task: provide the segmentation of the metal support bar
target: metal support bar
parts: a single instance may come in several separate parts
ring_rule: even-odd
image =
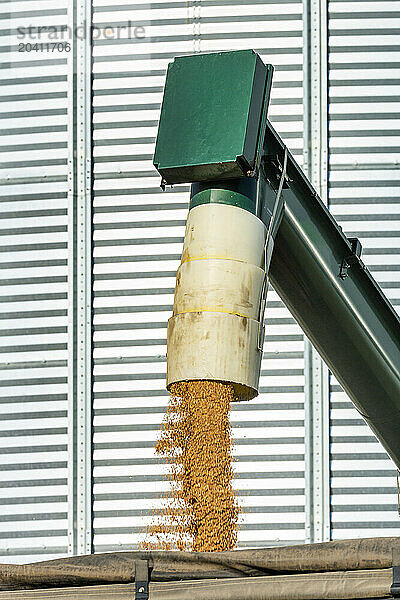
[[[305,461],[306,513],[306,541],[310,543],[322,542],[330,539],[330,505],[329,482],[330,477],[329,468],[329,377],[328,370],[317,352],[310,342],[306,338],[305,349],[305,444],[306,448]]]
[[[304,24],[304,46],[305,50],[304,63],[304,119],[305,123],[304,164],[303,169],[317,191],[319,196],[326,205],[327,203],[328,163],[328,56],[327,33],[327,3],[319,0],[304,0],[303,20]]]
[[[68,263],[69,298],[68,317],[68,498],[69,510],[68,533],[68,551],[70,555],[92,553],[92,223],[92,126],[91,105],[92,87],[91,80],[92,58],[90,28],[91,24],[91,3],[84,0],[71,0],[69,7],[69,21],[70,31],[83,31],[85,35],[74,36],[71,42],[71,52],[69,56],[68,83],[68,187],[68,242],[69,246]]]
[[[305,384],[306,406],[305,412],[306,478],[306,542],[320,542],[330,539],[330,514],[329,503],[330,499],[329,476],[329,372],[319,355],[306,337],[305,340]],[[319,0],[304,0],[304,85],[305,89],[304,116],[304,169],[324,203],[327,204],[328,164],[328,126],[327,122],[328,98],[327,72],[328,66],[327,41],[327,5]]]
[[[135,560],[135,600],[148,600],[149,596],[149,581],[150,575],[149,564],[147,560]]]

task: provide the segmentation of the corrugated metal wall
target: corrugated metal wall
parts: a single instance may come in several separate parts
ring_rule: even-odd
[[[67,75],[67,59],[65,54],[39,51],[21,52],[20,44],[35,41],[19,34],[17,29],[32,26],[31,35],[36,36],[36,28],[44,24],[59,27],[66,24],[67,3],[46,1],[30,2],[0,2],[0,16],[2,64],[0,95],[1,126],[0,149],[1,174],[0,247],[1,288],[0,345],[0,551],[3,561],[21,561],[38,560],[67,552],[67,183]]]
[[[331,0],[329,5],[330,85],[330,167],[329,201],[331,210],[347,235],[359,237],[363,246],[363,259],[397,310],[400,306],[400,213],[399,209],[400,187],[400,124],[399,101],[400,97],[399,68],[400,48],[399,44],[400,2],[396,0],[373,2],[362,0],[354,2]],[[331,389],[332,480],[332,538],[337,539],[363,536],[398,535],[400,526],[397,510],[397,495],[394,465],[334,379]]]
[[[188,187],[179,186],[162,193],[151,162],[166,66],[178,54],[252,47],[276,67],[270,117],[301,165],[303,153],[303,5],[297,0],[213,0],[140,3],[129,0],[93,0],[93,23],[100,28],[115,28],[112,36],[95,40],[93,52],[94,94],[94,431],[93,504],[94,551],[132,548],[166,484],[163,480],[164,467],[154,456],[153,447],[167,398],[164,388],[167,319],[170,314],[187,210]],[[67,54],[18,53],[15,27],[66,23],[67,4],[44,1],[0,2],[2,43],[7,68],[0,77],[4,95],[2,149],[4,248],[8,254],[0,254],[4,274],[2,330],[14,330],[15,338],[4,337],[0,410],[10,416],[0,419],[0,505],[0,560],[24,562],[67,553],[67,361]],[[394,28],[393,2],[370,3],[330,0],[330,206],[347,231],[362,237],[365,259],[391,299],[399,305],[399,256],[396,217],[396,166],[393,159],[396,89],[393,80],[396,56],[389,28]],[[232,411],[238,491],[244,511],[239,539],[241,547],[305,541],[304,416],[304,341],[301,331],[273,290],[269,295],[260,396],[250,404],[236,405]],[[333,380],[332,397],[332,538],[389,534],[396,530],[393,466]],[[362,167],[368,160],[375,166],[369,170]],[[376,42],[362,31],[373,31]],[[379,22],[385,35],[376,35]],[[377,90],[376,77],[385,91]]]
[[[154,455],[153,447],[167,398],[165,387],[166,321],[172,309],[175,274],[179,261],[187,212],[188,186],[180,186],[161,193],[159,177],[151,165],[166,66],[176,54],[256,47],[266,61],[276,64],[271,116],[297,156],[302,156],[302,8],[301,2],[285,2],[285,15],[277,14],[277,3],[210,1],[188,7],[187,2],[165,2],[149,6],[98,1],[94,3],[94,25],[115,27],[129,19],[147,29],[144,40],[102,40],[94,45],[95,75],[94,91],[95,163],[95,359],[94,547],[96,551],[132,547],[165,486],[163,478],[166,469]],[[252,545],[304,539],[304,518],[303,335],[275,293],[271,293],[267,318],[267,333],[259,398],[250,404],[237,405],[233,409],[237,481],[244,510],[239,543]]]
[[[166,400],[165,380],[166,320],[170,310],[176,269],[183,235],[186,203],[185,189],[178,188],[162,194],[151,164],[166,65],[175,52],[188,52],[193,47],[191,26],[187,22],[187,10],[185,2],[177,9],[152,8],[147,4],[99,3],[94,4],[94,23],[98,25],[124,23],[130,18],[135,25],[146,27],[146,38],[99,41],[94,45],[94,154],[95,176],[94,213],[95,233],[94,266],[94,361],[94,547],[96,551],[132,547],[143,522],[142,511],[149,515],[164,484],[160,482],[165,468],[154,458],[153,445]]]

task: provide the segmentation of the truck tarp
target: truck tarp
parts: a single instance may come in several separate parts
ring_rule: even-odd
[[[390,588],[392,581],[392,570],[388,569],[340,572],[312,573],[306,574],[251,577],[159,583],[150,583],[149,600],[318,600],[369,599],[386,598],[390,596]],[[131,600],[135,599],[135,585],[131,584],[116,584],[86,587],[76,587],[30,591],[0,592],[0,599],[23,600]]]
[[[0,590],[31,590],[42,588],[40,594],[30,595],[26,592],[0,593],[0,599],[7,597],[15,599],[50,598],[50,593],[44,590],[51,588],[53,597],[58,598],[62,590],[57,591],[53,588],[69,588],[68,598],[100,598],[99,593],[104,593],[104,585],[113,598],[125,598],[134,581],[135,561],[144,559],[148,561],[150,571],[151,591],[150,598],[182,598],[191,596],[191,600],[220,598],[241,599],[252,598],[284,600],[282,589],[291,589],[290,597],[302,599],[321,598],[375,598],[388,596],[391,582],[392,551],[400,553],[400,537],[388,537],[337,541],[314,544],[214,553],[139,551],[97,554],[59,559],[22,565],[0,564]],[[251,587],[251,596],[246,594]],[[101,586],[103,592],[96,591]]]

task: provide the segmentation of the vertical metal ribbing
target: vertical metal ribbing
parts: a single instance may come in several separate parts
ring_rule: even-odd
[[[71,0],[69,7],[69,27],[72,34],[68,78],[68,144],[69,148],[68,167],[69,195],[69,256],[69,290],[68,326],[69,330],[68,365],[69,384],[68,423],[69,464],[68,483],[69,508],[68,549],[71,555],[91,553],[92,549],[92,140],[92,125],[91,78],[92,63],[91,40],[91,3],[87,0]]]
[[[306,541],[311,543],[330,540],[330,489],[329,482],[330,478],[329,467],[329,374],[328,369],[311,343],[306,338],[305,343],[305,357],[306,401],[305,405],[306,455]]]
[[[306,454],[305,458],[306,484],[306,542],[315,542],[330,540],[330,484],[329,461],[329,371],[310,342],[305,339],[305,389],[306,395],[305,420]],[[327,3],[316,0],[304,0],[304,85],[305,89],[304,116],[305,127],[304,152],[304,163],[305,170],[323,201],[327,204],[328,164],[328,85],[327,76],[328,64],[327,41]]]

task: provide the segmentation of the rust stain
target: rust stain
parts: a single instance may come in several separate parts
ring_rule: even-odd
[[[250,284],[245,282],[241,282],[240,293],[240,301],[241,305],[245,308],[253,308],[253,304],[250,300]]]

